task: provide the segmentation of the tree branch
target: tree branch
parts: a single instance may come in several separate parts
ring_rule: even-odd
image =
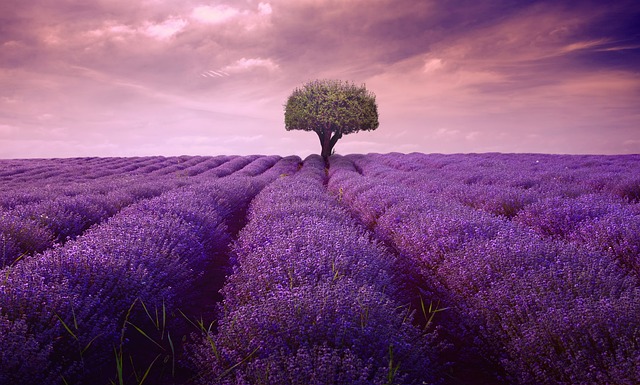
[[[336,132],[330,140],[329,147],[330,149],[334,149],[333,148],[338,140],[341,139],[342,135],[342,133],[340,133]]]

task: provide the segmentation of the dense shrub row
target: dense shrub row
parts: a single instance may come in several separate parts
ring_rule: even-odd
[[[180,158],[148,157],[132,157],[130,158],[83,158],[0,160],[0,181],[2,190],[16,188],[16,193],[21,188],[35,184],[45,186],[50,183],[74,183],[90,181],[103,178],[120,177],[124,175],[146,174],[145,167],[163,162],[169,159],[175,162]]]
[[[355,170],[367,176],[382,177],[388,184],[397,184],[436,194],[441,198],[453,200],[469,207],[507,218],[544,236],[571,243],[608,254],[632,270],[640,272],[640,232],[635,231],[640,225],[640,202],[633,191],[640,190],[640,179],[637,171],[640,164],[640,156],[567,156],[532,154],[514,155],[492,154],[464,155],[383,155],[373,154],[368,156],[354,155],[347,157],[352,161]],[[372,189],[365,194],[376,194]]]
[[[640,164],[640,155],[610,156],[578,156],[535,154],[468,154],[446,155],[413,153],[405,155],[399,154],[389,154],[349,155],[350,159],[367,174],[373,173],[387,176],[393,179],[401,178],[405,181],[428,191],[441,193],[479,209],[499,209],[501,207],[489,204],[485,207],[484,202],[491,203],[503,196],[511,197],[518,196],[526,203],[554,196],[573,197],[585,194],[601,193],[633,202],[639,202],[640,178],[637,171]],[[376,164],[373,169],[366,167],[366,164]]]
[[[582,225],[590,218],[607,218],[622,210],[630,217],[636,210],[631,202],[610,197],[583,195],[573,200],[562,200],[557,189],[551,205],[545,199],[522,205],[511,222],[507,216],[476,209],[446,193],[456,187],[435,186],[426,169],[418,177],[364,157],[332,157],[329,188],[383,240],[396,248],[402,256],[413,261],[423,278],[423,284],[455,312],[455,316],[446,318],[445,329],[455,331],[452,339],[457,345],[471,340],[475,349],[496,364],[495,378],[501,377],[509,383],[533,384],[544,383],[584,384],[611,383],[628,384],[640,382],[640,341],[640,286],[636,275],[620,265],[620,256],[615,253],[599,253],[581,245],[547,235],[549,228],[586,228]],[[438,175],[438,183],[462,183],[458,173]],[[563,211],[562,216],[529,215],[544,211],[538,208]],[[611,234],[628,235],[622,230],[606,230]],[[392,155],[390,160],[397,164],[402,157]],[[625,239],[623,250],[633,250]],[[542,218],[550,218],[546,226]]]
[[[200,371],[202,384],[354,384],[437,383],[430,336],[410,323],[411,318],[402,293],[402,277],[398,272],[396,259],[327,194],[324,185],[324,163],[319,156],[310,156],[295,176],[281,179],[265,188],[253,201],[248,216],[248,224],[240,233],[234,247],[235,257],[234,272],[228,279],[223,289],[223,314],[216,334],[210,334],[202,344],[194,347],[194,360]]]
[[[266,158],[278,160],[279,156],[266,157],[262,156],[221,156],[211,157],[194,156],[162,157],[96,158],[40,159],[0,160],[0,206],[5,206],[4,198],[13,199],[13,195],[20,197],[25,195],[32,196],[40,194],[37,189],[48,189],[52,186],[59,187],[64,184],[75,184],[127,177],[128,178],[150,177],[157,178],[164,175],[180,177],[195,176],[206,171],[210,171],[230,161],[235,160],[226,175],[235,171],[254,160],[261,158]]]
[[[74,238],[93,225],[100,222],[113,215],[123,208],[139,200],[150,198],[177,186],[173,181],[158,180],[150,181],[121,181],[109,179],[88,183],[84,183],[61,189],[50,188],[45,194],[40,195],[38,200],[18,204],[6,209],[0,209],[0,267],[10,265],[20,258],[45,250],[57,243],[63,243],[69,239]]]
[[[206,178],[221,177],[237,172],[241,175],[257,176],[275,165],[282,157],[276,156],[253,156],[249,157],[227,157],[206,158],[196,157],[154,158],[151,165],[141,166],[141,162],[131,159],[127,168],[120,158],[104,158],[110,168],[99,168],[98,158],[89,160],[94,179],[83,182],[65,183],[70,173],[89,170],[87,164],[81,169],[76,159],[63,161],[56,167],[50,161],[46,162],[57,177],[51,176],[44,181],[37,179],[18,188],[8,188],[0,192],[0,268],[9,265],[21,258],[42,251],[76,237],[91,226],[102,221],[118,212],[122,208],[139,200],[149,198],[189,182],[186,177],[196,175],[208,170]],[[124,174],[137,169],[138,177]],[[34,160],[22,162],[36,164],[44,162]],[[185,178],[171,178],[171,174]],[[4,171],[9,176],[14,174]]]

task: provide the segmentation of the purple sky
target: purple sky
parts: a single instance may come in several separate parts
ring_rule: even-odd
[[[337,153],[402,152],[521,152],[609,154],[640,153],[640,1],[551,0],[547,1],[398,0],[3,0],[0,4],[0,158],[103,156],[258,154],[307,155],[321,150],[315,133],[284,130],[283,106],[292,89],[316,78],[335,78],[363,84],[376,95],[381,119],[378,130],[347,135],[336,144]]]

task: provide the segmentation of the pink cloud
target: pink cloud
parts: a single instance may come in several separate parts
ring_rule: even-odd
[[[241,72],[258,68],[263,68],[270,71],[275,71],[279,69],[279,65],[271,59],[255,58],[250,58],[248,59],[244,57],[231,64],[222,68],[223,72],[228,72],[232,73],[237,72]]]
[[[181,31],[186,27],[188,23],[186,20],[179,18],[171,18],[159,23],[147,23],[144,28],[144,32],[148,35],[155,38],[160,39],[166,39],[171,37],[175,35]]]
[[[221,4],[223,5],[209,6],[204,5],[194,8],[191,15],[195,20],[205,23],[216,24],[223,23],[241,15],[241,11],[238,9],[227,5]]]

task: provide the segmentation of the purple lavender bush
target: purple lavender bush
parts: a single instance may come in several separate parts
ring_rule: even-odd
[[[97,224],[114,215],[123,208],[140,200],[150,198],[175,187],[174,183],[160,179],[155,181],[123,181],[107,179],[91,182],[70,184],[61,189],[49,186],[38,200],[13,206],[11,209],[0,211],[0,266],[7,266],[19,260],[52,247],[55,244],[61,244],[76,237],[93,225]]]
[[[387,384],[390,380],[396,383],[435,383],[435,373],[426,336],[408,321],[406,312],[397,310],[399,304],[377,289],[343,278],[335,281],[273,290],[263,296],[257,295],[253,302],[228,311],[220,322],[218,333],[214,338],[218,350],[214,353],[208,344],[203,344],[196,355],[203,370],[203,383],[237,384],[242,383],[291,384],[316,383],[338,384],[345,380],[349,383]],[[314,367],[287,367],[289,363],[296,362],[300,355],[322,348],[326,349]],[[344,361],[345,357],[353,356],[354,366]],[[322,364],[326,360],[333,361],[332,365]]]
[[[623,203],[608,196],[599,194],[586,194],[575,198],[551,197],[529,205],[514,218],[514,222],[533,229],[538,233],[545,236],[564,238],[570,234],[581,222],[591,220],[605,215],[610,212],[615,211],[620,209]]]
[[[44,250],[52,246],[54,242],[54,234],[49,230],[34,220],[25,219],[15,215],[12,211],[0,211],[0,267],[10,266],[25,256]]]
[[[640,276],[640,205],[633,207],[620,207],[602,216],[579,223],[567,237],[572,242],[592,250],[596,250],[609,256]]]
[[[640,308],[640,289],[637,278],[630,275],[611,259],[598,254],[541,238],[532,232],[506,227],[491,239],[476,239],[466,244],[447,258],[436,274],[449,290],[452,300],[466,309],[476,328],[474,334],[481,340],[484,353],[503,366],[509,375],[509,380],[524,384],[551,383],[624,383],[637,381],[639,375],[635,363],[639,357],[640,345],[635,337],[640,325],[635,316]]]

